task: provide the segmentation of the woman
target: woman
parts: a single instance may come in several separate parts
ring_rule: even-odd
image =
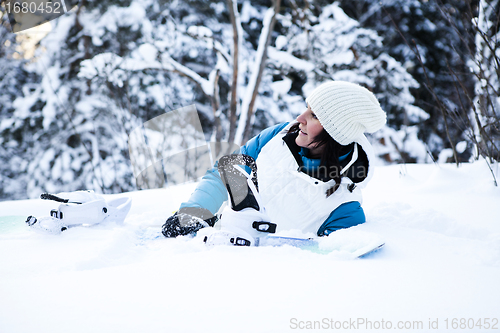
[[[370,162],[373,154],[371,146],[363,134],[365,132],[373,133],[383,127],[386,121],[386,116],[375,96],[367,89],[352,83],[340,81],[326,82],[316,88],[306,100],[308,108],[297,118],[297,122],[280,124],[267,129],[247,142],[240,150],[241,154],[248,155],[256,160],[260,201],[272,223],[276,225],[278,231],[297,229],[305,233],[313,232],[319,236],[325,236],[336,230],[353,226],[365,222],[365,216],[361,204],[362,199],[360,190],[370,179],[373,171]],[[167,238],[194,233],[206,225],[213,226],[216,220],[215,215],[223,203],[228,198],[226,189],[215,167],[206,174],[189,200],[181,205],[179,212],[170,217],[163,227],[163,233]]]

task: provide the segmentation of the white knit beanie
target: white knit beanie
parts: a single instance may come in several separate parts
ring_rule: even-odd
[[[386,122],[386,116],[374,94],[367,89],[359,85],[343,81],[334,81],[325,83],[314,89],[306,101],[319,120],[323,127],[330,135],[335,140],[342,145],[348,145],[357,139],[362,133],[367,132],[372,133],[382,128]]]

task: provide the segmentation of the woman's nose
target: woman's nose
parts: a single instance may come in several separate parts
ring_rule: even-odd
[[[295,119],[300,123],[305,123],[305,118],[304,116],[305,112],[301,114]]]

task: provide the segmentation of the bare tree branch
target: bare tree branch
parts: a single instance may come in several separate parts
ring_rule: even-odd
[[[215,76],[213,88],[214,89],[213,93],[212,104],[214,119],[214,126],[216,133],[215,137],[216,139],[216,156],[220,155],[221,147],[222,134],[222,129],[220,115],[220,102],[219,87],[218,83],[220,76],[220,71],[217,69],[215,73]]]
[[[239,50],[241,42],[241,37],[242,37],[240,33],[242,29],[237,8],[237,0],[227,0],[228,7],[233,31],[233,72],[231,86],[230,112],[229,119],[229,132],[228,141],[231,145],[234,141],[236,129],[236,120],[238,99],[237,92],[239,69]]]
[[[267,50],[276,21],[276,16],[279,12],[281,0],[273,0],[273,7],[266,12],[263,22],[263,26],[259,40],[259,44],[256,52],[255,67],[258,67],[258,71],[253,71],[248,85],[248,89],[243,100],[241,113],[236,134],[236,141],[239,145],[243,144],[249,139],[255,102],[257,97],[259,87],[267,58]]]

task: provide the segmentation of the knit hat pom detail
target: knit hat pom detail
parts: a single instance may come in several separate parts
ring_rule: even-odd
[[[386,122],[386,114],[382,109],[375,95],[367,89],[359,85],[343,81],[331,81],[323,84],[316,88],[306,100],[306,101],[319,120],[323,127],[330,135],[335,140],[342,145],[347,145],[353,142],[364,132],[372,133],[382,128]]]

